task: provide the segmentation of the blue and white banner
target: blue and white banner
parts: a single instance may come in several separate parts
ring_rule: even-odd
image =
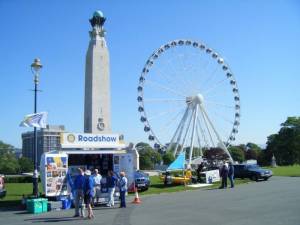
[[[121,148],[125,147],[125,145],[123,141],[119,138],[120,134],[102,134],[80,133],[61,133],[61,140],[60,140],[62,149],[63,148],[115,148]]]
[[[33,127],[42,128],[46,128],[47,124],[47,120],[48,114],[47,112],[41,112],[39,113],[26,115],[23,120],[20,124],[20,126],[25,127]]]

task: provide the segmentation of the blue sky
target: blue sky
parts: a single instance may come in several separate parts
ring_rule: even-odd
[[[127,142],[147,141],[147,137],[140,122],[136,103],[138,79],[146,61],[153,51],[163,44],[174,39],[185,38],[202,41],[220,53],[228,62],[235,75],[240,90],[242,115],[240,129],[235,144],[250,142],[264,144],[268,135],[277,132],[287,116],[299,116],[300,108],[300,94],[299,90],[300,78],[299,68],[300,36],[300,1],[193,1],[160,0],[144,1],[62,1],[58,0],[48,1],[36,1],[0,0],[0,23],[1,31],[0,54],[1,107],[0,128],[0,140],[21,148],[21,133],[32,129],[18,127],[25,114],[33,113],[33,81],[30,65],[35,57],[39,57],[44,65],[40,79],[40,92],[38,98],[38,111],[49,111],[49,124],[64,124],[69,132],[83,132],[83,104],[85,56],[89,40],[88,32],[91,28],[88,20],[95,10],[101,10],[107,18],[105,25],[107,32],[106,39],[110,54],[111,67],[112,123],[113,131],[123,133]]]

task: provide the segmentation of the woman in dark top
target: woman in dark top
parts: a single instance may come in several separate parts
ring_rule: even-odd
[[[117,183],[117,179],[115,175],[114,176],[114,172],[110,170],[108,173],[107,182],[109,196],[109,200],[107,206],[109,207],[113,207],[114,205],[114,198],[115,188]]]

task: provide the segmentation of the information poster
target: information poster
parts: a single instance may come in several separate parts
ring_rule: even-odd
[[[63,195],[67,193],[67,181],[66,177],[67,171],[67,157],[65,156],[47,156],[46,159],[46,196],[54,196]]]

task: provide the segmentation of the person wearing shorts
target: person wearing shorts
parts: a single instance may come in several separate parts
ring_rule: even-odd
[[[91,175],[91,171],[90,170],[86,170],[85,173],[85,178],[84,193],[85,193],[84,197],[84,201],[88,210],[88,218],[90,219],[94,218],[94,216],[91,204],[93,200],[94,192],[94,183],[93,179]]]

